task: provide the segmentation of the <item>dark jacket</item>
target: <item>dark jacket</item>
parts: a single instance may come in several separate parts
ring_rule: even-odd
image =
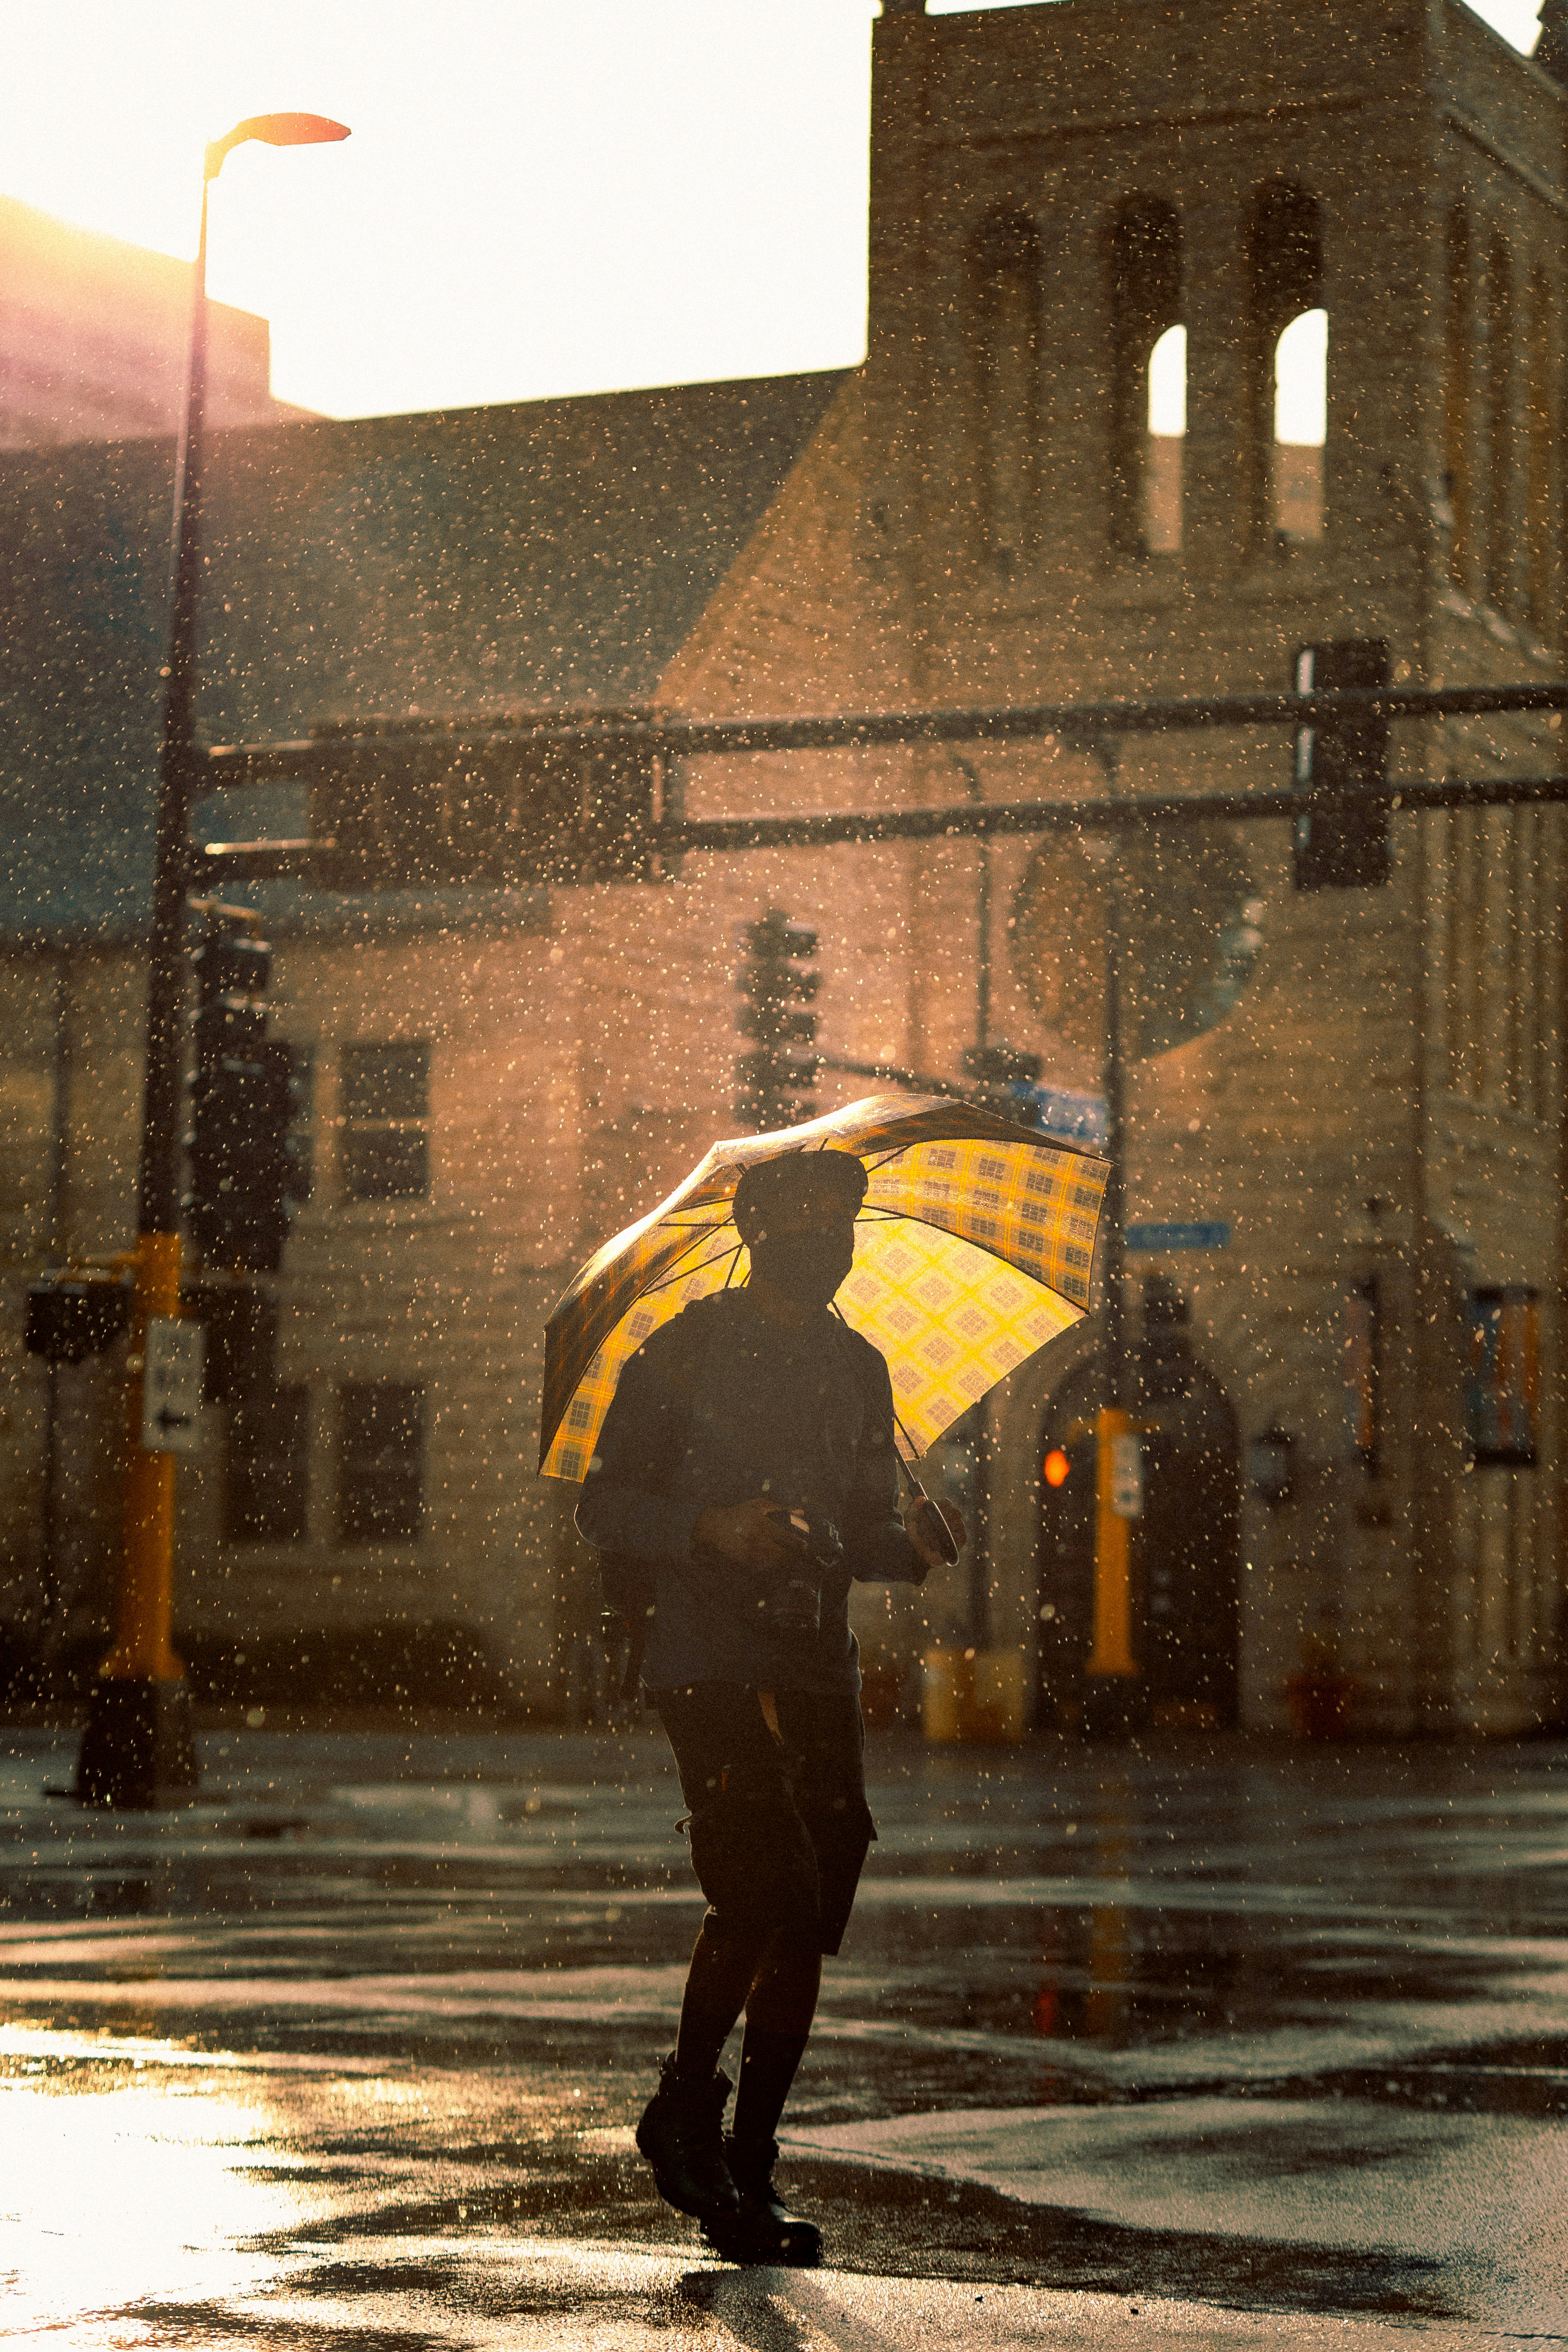
[[[653,1691],[710,1682],[831,1692],[858,1689],[858,1651],[847,1620],[849,1587],[854,1580],[920,1582],[925,1570],[898,1516],[891,1389],[885,1360],[872,1345],[826,1312],[793,1329],[760,1317],[741,1287],[694,1303],[653,1335],[625,1366],[582,1492],[576,1524],[590,1544],[650,1574],[655,1606],[642,1673]],[[837,1528],[845,1546],[841,1567],[823,1576],[820,1631],[815,1638],[775,1631],[767,1613],[767,1580],[715,1556],[693,1557],[693,1528],[704,1507],[737,1504],[761,1493]]]

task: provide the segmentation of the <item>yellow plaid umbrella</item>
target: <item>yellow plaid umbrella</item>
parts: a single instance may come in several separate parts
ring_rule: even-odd
[[[1022,1130],[992,1112],[939,1097],[900,1092],[867,1098],[790,1129],[719,1142],[666,1202],[596,1251],[554,1307],[547,1325],[540,1470],[550,1476],[583,1480],[624,1363],[654,1330],[692,1301],[739,1278],[745,1255],[731,1217],[734,1189],[747,1166],[791,1152],[838,1149],[861,1158],[869,1185],[857,1221],[855,1263],[836,1301],[847,1320],[881,1350],[889,1362],[901,1453],[915,1459],[991,1387],[1088,1310],[1092,1258],[1109,1163],[1061,1142]]]

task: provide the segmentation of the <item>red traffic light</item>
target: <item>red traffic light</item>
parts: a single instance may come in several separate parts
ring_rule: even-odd
[[[1043,1466],[1046,1482],[1053,1488],[1059,1488],[1067,1480],[1070,1467],[1069,1457],[1064,1450],[1057,1446],[1046,1454]]]

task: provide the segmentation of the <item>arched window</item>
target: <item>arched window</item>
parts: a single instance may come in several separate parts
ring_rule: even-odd
[[[1010,573],[1028,557],[1037,543],[1040,456],[1039,392],[1042,260],[1038,236],[1031,223],[1018,215],[998,214],[984,222],[972,252],[978,420],[980,518],[984,551],[999,571]]]
[[[1453,519],[1450,565],[1452,580],[1461,589],[1469,585],[1474,556],[1474,498],[1472,437],[1474,314],[1471,289],[1469,233],[1465,208],[1457,205],[1450,215],[1447,237],[1445,432],[1445,491]]]
[[[1126,554],[1173,553],[1182,547],[1186,391],[1186,334],[1183,322],[1183,260],[1181,226],[1173,206],[1159,200],[1137,199],[1121,207],[1110,227],[1108,264],[1112,329],[1112,373],[1110,523],[1111,543]]]
[[[1272,525],[1283,541],[1294,544],[1320,541],[1323,530],[1323,460],[1327,418],[1328,316],[1320,307],[1301,312],[1279,334],[1274,352],[1274,404],[1271,488]]]
[[[1286,184],[1264,190],[1255,208],[1251,241],[1252,271],[1251,500],[1254,537],[1282,548],[1320,540],[1325,530],[1324,449],[1326,441],[1328,318],[1322,305],[1323,262],[1320,206],[1309,193]]]
[[[1168,328],[1154,345],[1147,371],[1148,411],[1142,503],[1142,542],[1151,553],[1178,552],[1182,548],[1184,455],[1187,402],[1187,329],[1180,324]]]

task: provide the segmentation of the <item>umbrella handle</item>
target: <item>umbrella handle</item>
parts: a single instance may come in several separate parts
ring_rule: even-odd
[[[910,1487],[911,1498],[920,1505],[922,1532],[939,1551],[947,1566],[956,1565],[960,1558],[960,1550],[944,1516],[931,1501],[910,1464],[898,1454],[895,1447],[895,1456]]]

